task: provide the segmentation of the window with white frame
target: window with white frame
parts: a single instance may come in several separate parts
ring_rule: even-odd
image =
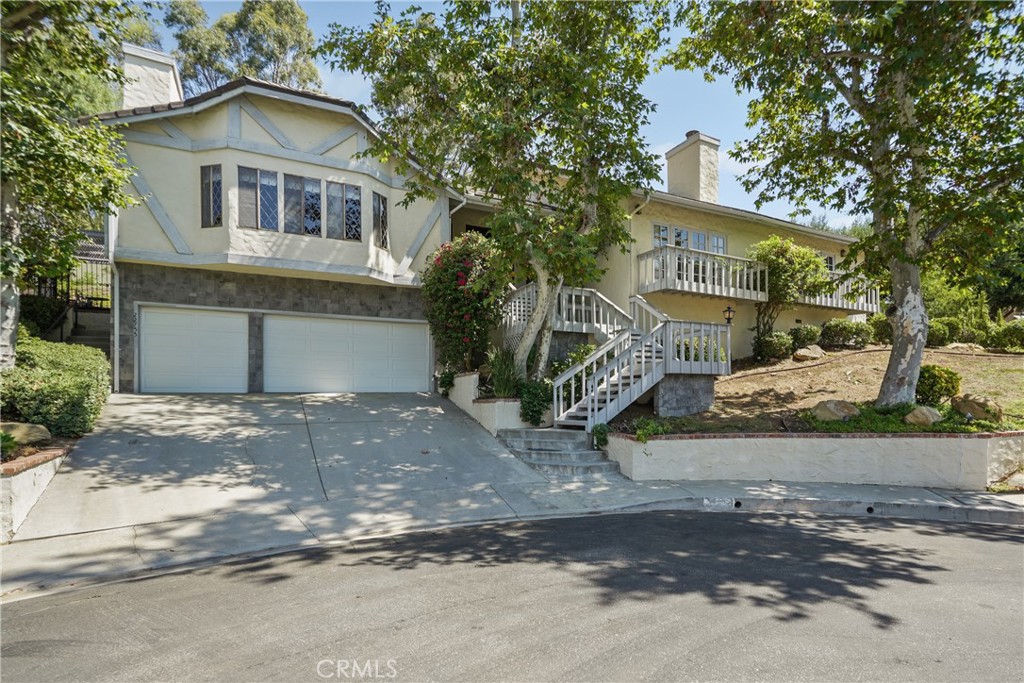
[[[708,237],[706,233],[702,232],[698,232],[694,231],[692,235],[691,240],[691,248],[702,251],[707,251]]]
[[[239,226],[278,231],[278,176],[277,172],[238,166],[239,194]]]
[[[658,224],[654,224],[653,246],[656,248],[666,246],[672,246],[684,248],[688,247],[689,231],[681,227]]]
[[[223,209],[221,164],[201,166],[201,227],[220,227],[223,223]]]
[[[389,249],[388,218],[388,213],[387,198],[375,192],[372,196],[373,220],[373,228],[378,247],[385,249]]]
[[[710,237],[711,249],[711,253],[726,255],[726,238],[724,235],[712,233]]]
[[[822,257],[826,268],[829,273],[835,273],[836,267],[836,256],[829,254],[823,254]]]

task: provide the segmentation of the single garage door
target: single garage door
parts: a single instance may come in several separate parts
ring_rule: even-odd
[[[153,393],[164,392],[180,392],[199,393],[222,392],[243,393],[248,390],[248,314],[188,309],[142,307],[140,311],[140,391]]]
[[[411,323],[267,315],[264,319],[264,391],[271,392],[408,392],[428,391],[430,382],[430,355],[428,329],[426,323]]]

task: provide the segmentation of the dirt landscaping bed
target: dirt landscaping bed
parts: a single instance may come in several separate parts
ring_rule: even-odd
[[[877,396],[890,351],[889,347],[876,346],[862,350],[831,353],[820,361],[799,362],[788,360],[768,366],[751,366],[738,361],[733,375],[720,379],[716,384],[715,404],[710,411],[694,416],[671,419],[672,433],[761,433],[788,432],[805,433],[817,430],[799,415],[824,399],[839,399],[854,402],[870,402]],[[925,352],[924,362],[950,368],[962,376],[961,392],[987,396],[994,399],[1003,407],[1009,429],[1018,428],[1019,421],[1024,421],[1024,355],[930,349]],[[618,416],[611,425],[611,431],[634,432],[637,421],[654,417],[652,405],[634,405]]]

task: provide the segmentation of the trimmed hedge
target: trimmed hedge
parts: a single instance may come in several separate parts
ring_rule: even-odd
[[[79,436],[92,430],[110,391],[109,361],[100,350],[84,346],[47,342],[33,337],[19,338],[15,367],[4,371],[0,377],[0,391],[2,395],[2,409],[6,418],[45,425],[55,436]]]
[[[820,337],[821,332],[821,328],[817,326],[808,324],[804,324],[790,329],[789,333],[793,342],[794,348],[799,349],[817,343]]]
[[[819,341],[819,345],[827,349],[840,349],[844,348],[863,349],[869,344],[872,338],[872,328],[867,322],[858,322],[839,318],[827,320],[823,325]]]
[[[788,357],[793,351],[793,339],[789,334],[783,331],[775,331],[770,335],[759,339],[755,339],[753,347],[754,357],[759,361],[767,361],[773,359],[782,359]]]
[[[893,343],[893,331],[889,320],[884,313],[876,313],[868,318],[868,323],[872,329],[872,338],[874,343],[890,345]]]

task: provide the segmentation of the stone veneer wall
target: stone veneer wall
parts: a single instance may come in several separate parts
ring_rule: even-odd
[[[378,317],[405,320],[424,320],[423,302],[419,288],[369,285],[288,277],[282,277],[190,268],[180,268],[118,262],[120,300],[117,304],[120,311],[120,373],[119,392],[133,392],[135,380],[135,346],[138,335],[135,302],[243,309],[254,309],[249,318],[249,391],[261,391],[263,382],[263,313],[270,311],[347,316]]]

